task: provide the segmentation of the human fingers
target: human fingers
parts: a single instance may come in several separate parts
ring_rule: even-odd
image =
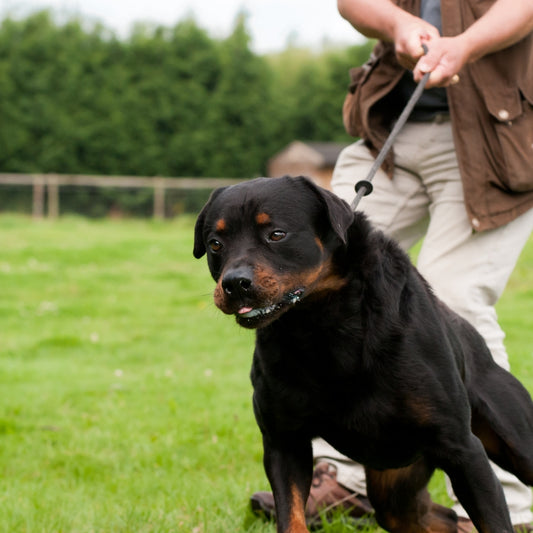
[[[430,73],[427,81],[425,87],[427,89],[434,87],[443,87],[455,85],[460,82],[460,75],[456,73],[454,74],[448,74],[446,69],[439,65],[432,71]],[[423,75],[415,78],[415,81],[418,82],[421,80]]]
[[[395,48],[397,59],[402,66],[410,70],[414,69],[418,61],[425,53],[423,45],[429,43],[439,37],[438,29],[430,24],[420,19],[416,19],[412,24],[401,28],[395,39]]]
[[[413,76],[415,81],[419,81],[428,71],[430,74],[426,87],[446,86],[455,84],[459,82],[459,72],[464,65],[465,59],[461,50],[452,39],[441,38],[431,44],[427,54],[419,60],[413,71]]]

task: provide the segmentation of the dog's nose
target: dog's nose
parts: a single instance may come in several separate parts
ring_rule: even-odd
[[[222,281],[222,287],[226,294],[235,297],[244,296],[251,290],[253,273],[250,268],[238,268],[226,273]]]

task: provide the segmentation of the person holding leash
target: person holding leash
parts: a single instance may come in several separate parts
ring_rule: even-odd
[[[363,198],[358,208],[367,214],[374,225],[396,239],[405,250],[423,239],[417,267],[443,301],[474,325],[483,336],[497,363],[509,370],[508,357],[494,307],[500,297],[533,228],[533,1],[523,0],[338,0],[339,13],[360,33],[379,40],[368,63],[351,71],[351,85],[342,110],[346,131],[361,139],[348,147],[340,154],[333,175],[332,190],[349,203],[355,198],[354,184],[365,178],[414,89],[425,73],[430,73],[424,91],[373,180],[373,193]],[[364,468],[338,453],[323,440],[314,441],[315,472],[306,511],[309,523],[318,522],[320,511],[344,508],[356,519],[373,510],[366,496]],[[533,531],[532,496],[530,488],[494,464],[495,472],[503,487],[516,532]],[[271,517],[274,505],[271,493],[259,492],[251,496],[252,509]],[[465,511],[457,503],[453,506],[459,518],[458,531],[464,533],[475,531]]]

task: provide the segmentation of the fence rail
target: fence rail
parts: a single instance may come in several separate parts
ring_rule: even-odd
[[[0,185],[20,185],[33,187],[32,213],[35,218],[41,218],[45,216],[45,205],[47,206],[46,215],[51,218],[59,217],[60,208],[59,191],[61,186],[105,187],[124,188],[150,188],[154,190],[153,211],[154,218],[165,218],[165,190],[188,189],[212,189],[223,186],[231,185],[245,181],[241,179],[207,178],[175,178],[153,177],[73,175],[55,174],[30,174],[0,173]]]

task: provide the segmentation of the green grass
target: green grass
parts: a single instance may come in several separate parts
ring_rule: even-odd
[[[247,509],[250,493],[269,488],[263,472],[260,434],[253,418],[249,377],[253,336],[214,308],[211,295],[213,287],[205,262],[192,259],[192,218],[183,218],[173,222],[132,221],[91,221],[75,218],[36,222],[24,217],[0,216],[0,458],[0,533],[178,532],[213,533],[232,531],[274,533],[274,527],[254,518]],[[498,310],[506,333],[514,371],[533,392],[533,239],[523,254]],[[330,533],[352,532],[339,516],[338,527],[326,529]],[[441,476],[433,484],[437,498],[445,498]]]

